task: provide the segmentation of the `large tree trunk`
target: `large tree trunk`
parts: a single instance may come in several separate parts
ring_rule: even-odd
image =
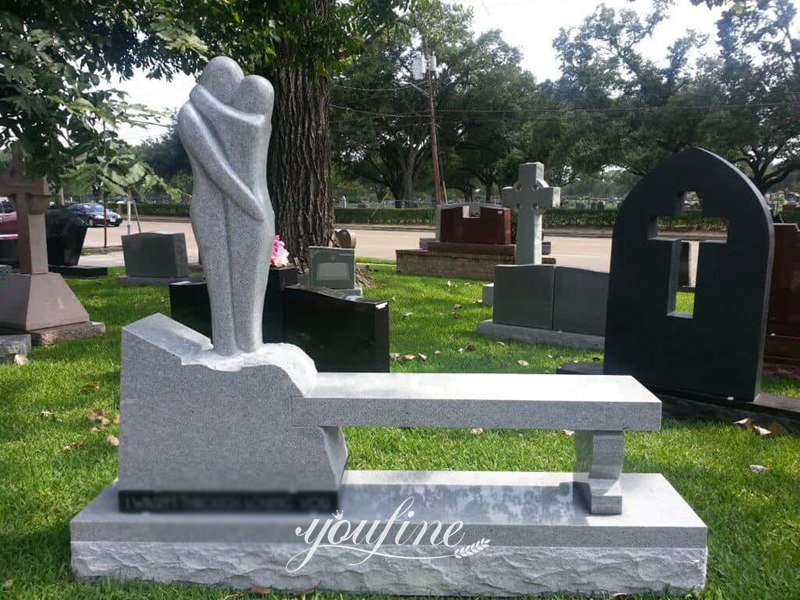
[[[302,267],[307,266],[309,245],[327,245],[334,228],[334,202],[331,185],[331,139],[329,126],[331,83],[327,76],[320,76],[303,66],[296,47],[288,38],[276,49],[277,57],[260,74],[266,75],[273,85],[275,92],[272,133],[267,170],[270,194],[276,215],[276,230],[285,243],[291,257]],[[316,0],[313,4],[318,17],[326,18],[332,13],[334,0]]]

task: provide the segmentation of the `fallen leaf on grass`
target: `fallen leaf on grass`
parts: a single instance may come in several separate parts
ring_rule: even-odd
[[[506,343],[501,341],[499,341],[496,343],[500,346],[506,346]]]
[[[109,435],[106,439],[106,441],[110,446],[115,447],[119,447],[120,443],[119,439],[115,436],[113,435]]]
[[[474,344],[470,343],[464,347],[464,351],[467,352],[471,352],[476,350],[476,346]]]
[[[112,421],[115,425],[119,425],[121,422],[121,416],[122,415],[119,414],[115,415]]]
[[[769,429],[763,428],[759,426],[755,425],[754,425],[752,429],[756,433],[761,437],[765,437],[773,435],[773,432]]]
[[[553,355],[548,354],[547,357],[547,358],[552,360],[554,358]]]
[[[77,450],[82,448],[86,445],[85,444],[84,442],[73,442],[63,447],[63,450],[68,451]]]
[[[440,350],[436,350],[435,352],[434,350],[434,355],[438,356],[439,354],[440,356],[441,352]]]
[[[484,432],[483,428],[475,428],[471,429],[471,434],[475,435],[479,435],[483,433]]]
[[[7,579],[3,584],[3,590],[6,591],[13,589],[14,581],[13,579]]]
[[[563,432],[566,436],[570,437],[574,436],[575,432],[572,430],[565,429]]]
[[[448,288],[452,287],[453,284],[452,283],[449,279],[446,284]]]
[[[390,356],[390,359],[395,360],[399,360],[401,357],[400,353],[395,352],[391,352],[389,356]]]
[[[752,424],[752,419],[748,418],[744,418],[744,419],[734,422],[733,424],[743,429],[749,429]]]
[[[755,473],[761,474],[769,472],[770,469],[764,466],[760,465],[755,465],[755,464],[749,466],[750,470]]]
[[[141,309],[142,305],[141,303],[137,303],[134,305],[134,309],[135,311],[139,311]]]
[[[29,364],[29,360],[26,355],[20,354],[16,354],[14,360],[14,364],[18,366],[25,366]]]
[[[422,361],[426,361],[428,360],[428,356],[422,353],[418,353],[417,355]]]
[[[768,428],[772,433],[774,435],[778,436],[789,435],[789,430],[785,426],[775,420]]]
[[[478,304],[483,304],[483,300],[481,299],[477,299],[473,301],[473,303]]]
[[[518,365],[525,367],[529,366],[529,362],[525,360],[521,359],[517,361]]]
[[[409,354],[411,353],[403,355],[403,358],[406,360],[411,361],[415,360],[416,356],[415,354]]]
[[[455,320],[458,320],[462,319],[462,314],[457,312],[454,312],[453,315],[452,315]]]
[[[40,412],[40,416],[44,418],[51,418],[55,421],[61,423],[62,419],[56,415],[56,413],[46,410],[44,410]]]
[[[462,309],[463,307],[463,305],[461,304],[455,304],[453,308],[454,308],[454,310]]]
[[[94,391],[99,390],[101,386],[100,382],[95,381],[84,385],[83,388],[84,391]]]
[[[88,417],[89,420],[93,422],[101,421],[102,419],[106,419],[104,409],[100,408],[96,408],[91,411]]]
[[[267,587],[257,585],[253,587],[249,590],[251,594],[263,596],[270,595],[272,594],[272,589]]]
[[[402,314],[402,316],[405,318],[407,318],[413,315],[415,313],[411,312],[407,312]]]

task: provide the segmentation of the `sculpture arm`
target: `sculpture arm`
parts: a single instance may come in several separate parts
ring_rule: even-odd
[[[189,154],[194,156],[210,178],[223,192],[227,196],[233,200],[245,214],[258,221],[264,221],[266,216],[263,208],[254,194],[235,172],[228,162],[222,158],[225,154],[222,148],[200,114],[191,103],[186,103],[181,109],[178,115],[178,126],[181,138],[186,147]],[[200,158],[206,156],[206,161]]]
[[[240,111],[221,101],[205,88],[201,85],[196,85],[190,93],[190,99],[194,107],[205,117],[210,120],[215,121],[223,119],[242,121],[255,126],[261,125],[265,119],[265,115]]]

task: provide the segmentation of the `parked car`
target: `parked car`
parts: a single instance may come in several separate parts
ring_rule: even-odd
[[[17,235],[17,221],[16,212],[6,212],[0,209],[0,236],[11,235]]]
[[[87,225],[92,226],[103,226],[104,222],[104,210],[102,205],[98,203],[87,203],[83,204],[78,204],[70,206],[68,210],[82,216]],[[105,214],[107,224],[116,227],[120,225],[122,221],[121,215],[111,210],[107,210]]]

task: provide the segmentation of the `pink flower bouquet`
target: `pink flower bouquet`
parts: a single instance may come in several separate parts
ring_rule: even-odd
[[[271,266],[280,268],[289,266],[289,254],[285,247],[285,245],[278,235],[275,235],[275,237],[270,262]]]

